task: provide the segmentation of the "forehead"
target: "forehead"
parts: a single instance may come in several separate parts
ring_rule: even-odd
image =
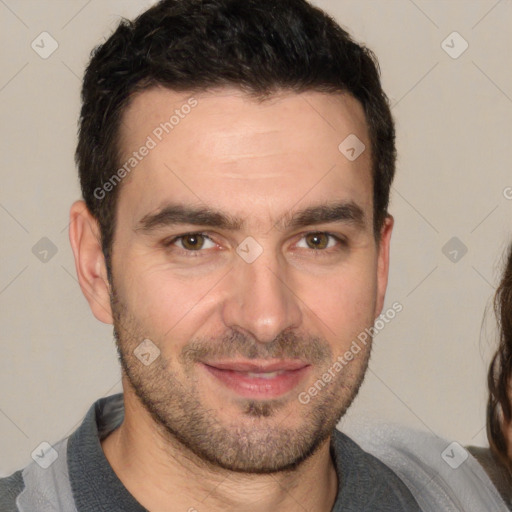
[[[308,201],[357,200],[363,210],[371,209],[372,187],[370,144],[364,112],[360,103],[348,94],[304,93],[280,93],[262,102],[251,98],[239,90],[226,88],[192,94],[156,87],[135,95],[123,115],[119,140],[122,165],[131,160],[134,166],[128,166],[119,200],[120,207],[130,212],[134,220],[170,201],[184,203],[204,203],[208,206],[242,213],[246,207],[263,207],[269,213],[282,214],[300,202]],[[351,161],[340,149],[340,144],[355,137],[367,147],[357,159]]]

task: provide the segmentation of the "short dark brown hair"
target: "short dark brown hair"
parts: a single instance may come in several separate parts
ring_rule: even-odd
[[[132,21],[124,19],[106,42],[94,49],[84,77],[78,143],[75,156],[78,167],[82,194],[89,210],[100,226],[102,247],[110,277],[110,258],[116,223],[116,207],[120,186],[99,198],[95,192],[107,182],[120,166],[119,128],[122,115],[134,94],[157,85],[177,91],[201,91],[224,86],[235,86],[255,97],[264,98],[278,92],[299,92],[313,91],[351,94],[362,104],[370,134],[373,175],[374,228],[377,240],[388,209],[390,187],[395,173],[395,130],[388,100],[381,86],[378,62],[370,50],[356,42],[327,14],[303,0],[162,0]]]

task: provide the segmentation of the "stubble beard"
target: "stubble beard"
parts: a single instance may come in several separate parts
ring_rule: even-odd
[[[197,362],[205,355],[214,356],[254,358],[301,358],[314,364],[316,378],[320,378],[333,362],[332,351],[325,340],[318,338],[301,338],[292,333],[288,333],[267,344],[252,343],[245,335],[235,331],[220,340],[191,340],[183,349],[179,357],[189,381],[184,383],[161,354],[150,366],[145,366],[134,356],[133,351],[146,336],[139,321],[130,312],[113,289],[111,300],[114,322],[114,333],[121,367],[131,389],[154,420],[156,428],[166,443],[189,455],[200,466],[215,470],[219,468],[234,472],[264,474],[294,470],[317,451],[331,435],[355,397],[363,381],[370,354],[370,348],[358,354],[360,364],[345,367],[336,379],[327,384],[308,404],[301,404],[296,396],[280,399],[263,400],[237,399],[238,416],[228,423],[220,421],[217,412],[201,401],[199,391],[194,385],[194,378],[197,374]],[[294,409],[279,422],[275,417],[290,401],[294,402]],[[298,418],[293,428],[282,424],[292,413]]]

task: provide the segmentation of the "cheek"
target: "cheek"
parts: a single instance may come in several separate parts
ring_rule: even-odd
[[[350,278],[346,277],[335,279],[330,279],[324,283],[324,287],[309,288],[317,291],[307,293],[305,287],[303,293],[305,303],[314,313],[320,321],[320,326],[328,339],[334,338],[338,344],[344,345],[348,343],[366,328],[373,324],[376,300],[376,277],[369,272],[361,273]]]
[[[125,264],[124,273],[125,277],[122,287],[122,293],[132,313],[146,329],[156,337],[171,336],[178,331],[182,336],[188,325],[202,325],[200,317],[207,305],[211,303],[215,296],[214,286],[219,279],[218,275],[194,277],[181,277],[162,265],[151,265],[142,258],[132,258],[130,264]]]
[[[174,339],[174,346],[191,338],[202,329],[208,332],[222,329],[221,320],[222,303],[233,299],[233,288],[229,289],[229,276],[222,282],[227,268],[195,273],[188,272],[184,276],[164,263],[156,263],[145,254],[119,249],[117,254],[123,254],[123,261],[116,262],[116,284],[130,311],[149,338],[165,340]],[[298,306],[303,312],[303,327],[312,333],[322,333],[326,339],[333,339],[342,348],[374,321],[376,291],[376,274],[373,259],[360,251],[351,261],[337,270],[322,275],[296,269],[290,281]]]

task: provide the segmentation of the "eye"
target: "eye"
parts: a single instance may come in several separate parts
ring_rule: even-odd
[[[178,236],[169,241],[164,244],[168,247],[176,244],[180,248],[188,252],[198,252],[202,249],[206,249],[215,247],[215,243],[206,235],[202,233],[189,233],[182,235]],[[210,246],[207,245],[209,242]]]
[[[328,232],[312,232],[304,235],[296,246],[301,249],[308,249],[318,256],[323,255],[327,256],[347,246],[346,240]],[[167,248],[175,247],[189,256],[198,256],[203,255],[205,249],[211,249],[216,247],[216,243],[206,234],[197,232],[199,233],[188,233],[177,236],[168,241],[162,243]]]
[[[307,246],[297,244],[297,247],[309,249],[316,251],[327,252],[332,252],[325,249],[331,249],[337,245],[342,246],[346,246],[346,241],[337,236],[327,232],[312,232],[307,234],[302,237],[301,241],[304,240]]]

